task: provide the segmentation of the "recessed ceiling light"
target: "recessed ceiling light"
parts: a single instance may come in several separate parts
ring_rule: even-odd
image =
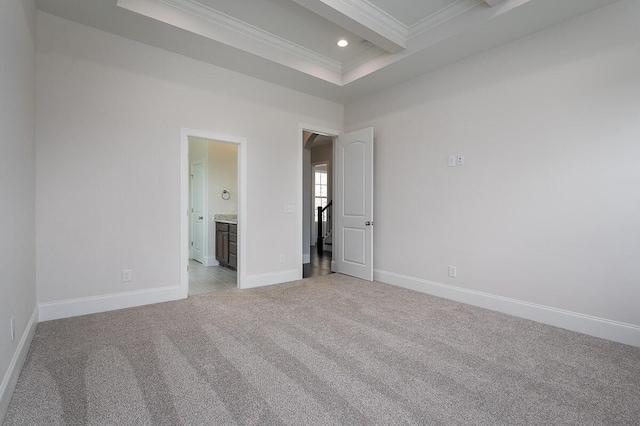
[[[342,39],[338,41],[337,44],[340,47],[345,47],[349,44],[347,40],[343,39]]]

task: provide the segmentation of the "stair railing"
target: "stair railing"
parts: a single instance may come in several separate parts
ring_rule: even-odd
[[[317,207],[317,215],[318,219],[317,230],[317,240],[316,244],[318,252],[322,253],[324,249],[323,246],[323,239],[328,235],[332,228],[332,200],[324,207]],[[326,222],[327,226],[323,230],[323,223]]]

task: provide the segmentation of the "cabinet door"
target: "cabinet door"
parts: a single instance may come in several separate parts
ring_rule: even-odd
[[[230,233],[227,232],[223,233],[223,260],[225,264],[229,264],[229,234]]]
[[[217,230],[216,235],[216,259],[220,262],[224,262],[224,253],[226,245],[224,241],[224,234],[226,233]]]

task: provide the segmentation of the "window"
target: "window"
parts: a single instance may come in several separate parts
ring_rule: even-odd
[[[318,220],[318,216],[317,207],[326,207],[328,200],[327,164],[321,164],[314,166],[314,214],[315,222],[319,221]]]

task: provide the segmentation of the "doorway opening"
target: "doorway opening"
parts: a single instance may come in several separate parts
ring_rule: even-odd
[[[313,211],[311,191],[313,170],[310,149],[318,137],[327,136],[331,142],[331,171],[327,166],[327,193],[332,192],[326,204],[332,204],[331,235],[331,271],[352,276],[369,281],[373,281],[373,163],[374,131],[371,127],[343,134],[339,132],[301,124],[299,128],[301,138],[299,154],[300,167],[300,192],[302,193],[299,220],[299,229],[303,230],[300,239],[301,264],[300,277],[303,277],[305,265],[313,260],[311,256]],[[318,219],[317,226],[324,225],[324,219]],[[327,247],[323,239],[322,252]],[[316,240],[316,251],[319,245]]]
[[[241,288],[246,269],[246,236],[244,231],[246,218],[246,138],[189,129],[181,129],[181,274],[180,281],[181,293],[183,297],[209,293],[226,289]]]
[[[189,136],[189,161],[191,165],[190,182],[190,227],[189,296],[209,293],[237,287],[237,253],[238,149],[237,144]]]
[[[302,277],[307,278],[332,274],[333,246],[334,231],[333,226],[333,189],[334,139],[335,135],[325,134],[312,131],[303,131],[303,197],[303,258]]]

